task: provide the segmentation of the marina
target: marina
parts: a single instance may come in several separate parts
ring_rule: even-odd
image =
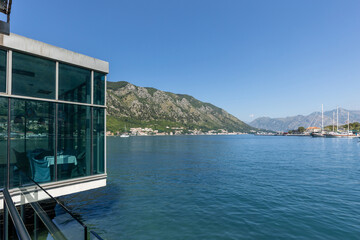
[[[294,130],[290,132],[280,132],[260,131],[255,133],[254,135],[261,136],[310,136],[316,138],[360,138],[359,131],[355,130],[355,131],[350,130],[350,114],[351,113],[347,112],[347,119],[346,124],[339,128],[339,117],[338,106],[336,113],[336,128],[335,125],[335,111],[333,114],[332,129],[325,130],[324,123],[324,113],[323,106],[322,104],[321,115],[321,128],[317,127],[309,127],[305,129],[303,128],[303,132]]]

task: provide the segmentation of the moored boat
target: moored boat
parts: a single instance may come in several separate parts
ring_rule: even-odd
[[[347,119],[348,126],[348,130],[344,132],[330,132],[324,135],[328,138],[359,138],[360,136],[360,135],[356,134],[355,134],[351,131],[350,130],[350,122],[349,111],[348,114],[348,121]],[[338,128],[338,112],[337,114],[337,130]]]
[[[323,121],[324,118],[323,113],[323,103],[322,106],[322,113],[321,117],[322,116],[321,131],[322,132],[314,132],[310,134],[312,137],[325,137],[324,127],[323,124],[324,126]]]
[[[124,133],[119,136],[122,138],[127,138],[131,136],[127,133],[126,123],[124,127],[125,131]]]
[[[315,137],[325,137],[325,134],[322,132],[315,132],[310,134],[312,135],[310,136]]]
[[[360,136],[351,132],[333,132],[325,134],[325,137],[330,138],[359,138]]]

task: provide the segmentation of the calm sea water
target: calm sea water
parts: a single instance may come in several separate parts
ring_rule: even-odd
[[[84,222],[106,239],[360,239],[360,143],[354,139],[328,139],[303,137],[225,136],[174,136],[170,137],[153,137],[107,138],[108,176],[108,183],[107,187],[73,195],[64,199],[75,212],[81,214]]]

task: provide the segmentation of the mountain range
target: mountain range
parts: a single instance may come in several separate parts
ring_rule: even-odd
[[[213,130],[224,129],[230,132],[248,132],[255,129],[222,109],[211,104],[200,101],[191,96],[184,94],[176,94],[159,90],[154,88],[136,86],[128,82],[122,81],[118,82],[107,82],[107,130],[112,132],[129,130],[132,127],[146,127],[160,130],[161,131],[168,131],[173,128],[194,129],[205,131]]]
[[[282,118],[278,118],[262,117],[256,119],[249,123],[249,125],[254,127],[259,128],[275,131],[286,131],[296,129],[301,126],[306,128],[312,126],[317,127],[321,127],[321,112],[314,112],[310,114],[305,116],[304,115],[300,115]],[[360,110],[347,110],[343,108],[339,108],[339,125],[347,124],[348,115],[348,111],[350,114],[350,122],[360,122]],[[334,121],[336,126],[336,109],[324,112],[324,126],[333,125],[333,113],[335,113]]]

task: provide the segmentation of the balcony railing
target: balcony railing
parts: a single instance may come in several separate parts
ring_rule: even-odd
[[[6,188],[2,190],[4,197],[3,232],[2,231],[3,239],[11,239],[16,236],[20,239],[42,239],[77,240],[81,239],[88,240],[103,240],[98,234],[92,231],[88,231],[88,227],[62,203],[52,196],[36,182],[26,176],[22,176],[22,186],[19,191],[10,191]],[[9,215],[12,222],[9,221]]]

